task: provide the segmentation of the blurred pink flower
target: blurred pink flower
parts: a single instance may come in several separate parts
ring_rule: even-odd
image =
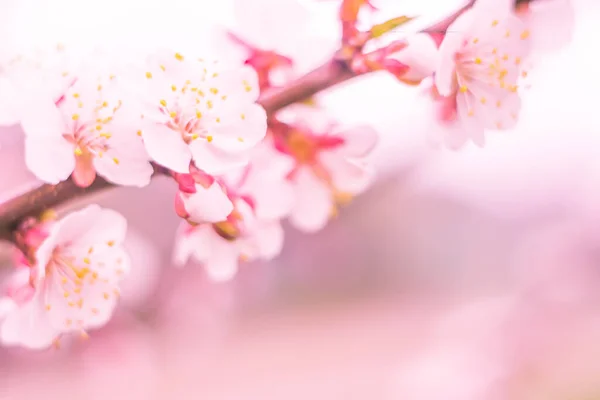
[[[7,345],[19,345],[32,348],[44,348],[49,346],[62,334],[75,331],[84,332],[88,329],[104,325],[111,316],[119,295],[119,282],[129,270],[130,261],[122,246],[125,235],[127,223],[124,217],[112,210],[103,209],[96,205],[90,205],[84,209],[70,214],[52,226],[48,236],[41,244],[35,254],[35,263],[31,272],[31,294],[25,298],[13,297],[18,306],[6,316],[0,331],[2,342]]]
[[[329,121],[320,110],[302,106],[298,106],[280,114],[284,124],[272,126],[272,130],[281,130],[274,133],[276,148],[294,159],[295,165],[288,178],[294,186],[295,202],[289,219],[296,228],[309,232],[318,231],[326,225],[338,201],[346,201],[347,197],[359,194],[365,190],[372,181],[372,171],[365,161],[365,157],[373,150],[377,141],[377,134],[371,127],[359,126],[344,130]]]
[[[482,146],[484,142],[484,129],[508,129],[514,126],[518,118],[521,105],[517,85],[520,75],[521,64],[529,51],[529,31],[524,23],[511,13],[501,7],[476,6],[463,13],[450,27],[440,47],[440,62],[435,74],[435,86],[438,94],[447,99],[439,100],[447,104],[448,111],[455,109],[455,113],[446,115],[447,120],[451,122],[456,121],[475,144]]]
[[[277,221],[264,221],[256,220],[250,205],[240,198],[235,203],[235,210],[227,220],[214,224],[203,224],[195,226],[183,225],[176,239],[175,252],[175,262],[180,265],[185,264],[191,255],[198,261],[202,263],[211,278],[217,281],[230,280],[237,272],[239,261],[249,261],[257,259],[269,259],[275,257],[279,252],[283,243],[283,230]]]
[[[329,59],[338,46],[338,38],[334,35],[321,34],[319,21],[322,14],[318,8],[308,2],[300,0],[234,0],[235,24],[230,28],[231,33],[217,38],[228,51],[230,57],[239,62],[244,62],[254,68],[259,74],[261,88],[281,85],[298,75],[304,73]],[[336,19],[333,14],[327,16],[330,21]]]
[[[191,256],[203,264],[213,279],[218,280],[230,279],[237,270],[239,260],[246,261],[259,259],[268,260],[278,256],[283,245],[283,230],[278,221],[289,214],[293,205],[293,186],[285,179],[293,166],[292,160],[274,150],[271,142],[267,141],[255,149],[252,162],[238,173],[234,173],[214,179],[210,190],[219,191],[219,199],[211,202],[215,204],[226,204],[220,197],[224,195],[232,209],[224,210],[228,214],[210,221],[205,217],[200,225],[193,226],[183,224],[177,237],[174,257],[177,264],[185,264]],[[194,202],[195,207],[205,202],[201,208],[203,213],[208,209],[215,209],[205,200],[209,197],[204,193],[203,200]],[[189,205],[195,197],[199,196],[199,192],[186,195],[192,200],[184,204],[186,210],[190,209]],[[202,175],[201,171],[192,171],[191,177]],[[194,221],[192,209],[188,220]]]
[[[111,79],[97,78],[93,75],[79,74],[69,88],[58,97],[53,97],[53,93],[40,93],[31,99],[26,110],[22,112],[21,123],[26,136],[25,147],[26,151],[25,156],[28,168],[40,179],[48,183],[55,184],[68,178],[71,174],[75,182],[83,188],[92,184],[97,173],[114,183],[125,185],[144,186],[149,183],[153,170],[141,139],[136,134],[136,129],[127,113],[131,112],[123,103]]]
[[[216,61],[212,62],[185,58],[179,53],[169,53],[163,52],[152,58],[138,77],[141,81],[133,89],[138,91],[142,104],[142,136],[150,156],[158,163],[180,173],[187,173],[192,157],[197,167],[210,174],[219,174],[248,163],[249,151],[266,135],[266,115],[264,109],[255,103],[259,92],[256,74],[251,68],[223,65]]]

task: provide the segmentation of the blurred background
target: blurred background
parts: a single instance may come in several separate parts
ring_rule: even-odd
[[[600,80],[596,53],[600,4],[595,0],[572,0],[576,24],[571,42],[534,64],[519,126],[510,132],[490,132],[484,149],[469,145],[458,152],[432,148],[428,139],[435,129],[426,99],[418,88],[404,87],[385,74],[371,74],[324,93],[320,100],[334,116],[347,123],[370,123],[382,137],[373,159],[380,179],[317,235],[305,235],[288,228],[283,254],[271,263],[245,264],[234,281],[216,284],[208,280],[201,266],[172,267],[171,252],[178,220],[172,206],[174,183],[160,178],[143,190],[126,188],[105,192],[68,205],[67,210],[92,202],[118,210],[129,219],[128,247],[134,260],[134,269],[124,284],[122,302],[113,320],[86,340],[76,338],[63,342],[61,349],[39,352],[0,348],[0,400],[45,399],[166,399],[267,400],[271,399],[544,400],[588,400],[600,398],[600,242],[598,222],[600,218],[600,122],[596,111]],[[308,23],[294,25],[295,17],[263,8],[267,0],[241,0],[257,14],[237,13],[233,0],[70,1],[1,0],[0,31],[5,49],[60,42],[83,48],[97,44],[132,52],[175,43],[188,48],[209,48],[224,25],[273,47],[289,45],[305,71],[326,59],[338,41],[334,2],[306,2]],[[7,197],[36,182],[24,166],[22,133],[17,127],[0,130],[0,194]],[[424,25],[461,5],[461,1],[397,0],[391,13],[421,14]],[[3,249],[0,261],[7,270],[11,251]],[[286,40],[273,33],[287,28]]]

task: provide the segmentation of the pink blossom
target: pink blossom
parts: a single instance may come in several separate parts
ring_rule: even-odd
[[[312,232],[322,229],[336,210],[337,202],[346,202],[348,197],[359,194],[367,188],[372,179],[372,171],[364,159],[376,145],[377,135],[373,129],[365,126],[359,126],[344,130],[330,123],[319,111],[305,107],[296,107],[287,114],[281,114],[283,120],[291,121],[291,125],[284,123],[272,125],[277,148],[292,158],[295,165],[288,178],[294,186],[295,200],[290,217],[292,224],[303,231]]]
[[[186,263],[191,255],[202,264],[211,278],[218,281],[229,280],[237,273],[239,261],[250,261],[258,259],[270,259],[278,255],[283,244],[283,229],[277,220],[271,221],[260,221],[256,219],[250,205],[242,199],[238,199],[235,203],[235,209],[225,221],[213,224],[202,224],[195,226],[183,224],[177,236],[174,255],[176,264],[181,265]]]
[[[404,83],[413,85],[418,84],[427,77],[432,76],[437,66],[438,56],[438,51],[436,43],[429,34],[420,33],[408,37],[405,41],[397,42],[401,45],[398,50],[394,50],[394,43],[390,44],[387,49],[393,49],[385,57],[383,64],[386,70],[393,74]]]
[[[119,297],[119,283],[129,270],[130,266],[129,258],[122,246],[125,235],[127,223],[123,216],[111,210],[103,209],[96,205],[90,205],[84,209],[70,214],[52,226],[48,237],[44,240],[35,253],[35,263],[31,270],[30,284],[21,286],[20,294],[27,288],[28,296],[11,296],[17,305],[5,318],[0,329],[0,338],[5,345],[17,345],[33,348],[44,348],[49,346],[63,334],[71,332],[81,332],[102,326],[110,319]]]
[[[184,57],[181,53],[161,53],[150,60],[145,71],[138,76],[143,80],[140,87],[143,105],[141,122],[143,139],[149,154],[158,163],[179,173],[187,173],[192,158],[197,167],[209,174],[219,174],[247,164],[250,150],[263,139],[266,133],[266,114],[263,108],[255,102],[258,96],[258,86],[256,74],[250,67],[227,66],[217,61],[207,61]]]
[[[231,278],[237,270],[239,261],[264,260],[272,259],[280,253],[283,243],[283,229],[278,221],[290,213],[294,200],[293,186],[285,179],[293,167],[293,161],[288,157],[276,151],[270,141],[266,141],[254,150],[251,163],[244,169],[212,180],[212,185],[218,185],[219,193],[226,193],[231,208],[221,220],[209,221],[193,226],[186,224],[182,225],[176,242],[175,259],[176,264],[183,264],[192,256],[203,264],[213,279],[221,280]],[[197,182],[203,174],[198,171],[191,171]],[[193,220],[191,208],[187,202],[185,208],[190,214],[189,220]],[[184,180],[179,177],[180,188],[186,191]],[[211,208],[210,202],[203,200],[205,210]],[[192,198],[199,195],[195,193],[188,196]],[[202,195],[208,200],[205,190]]]
[[[227,39],[223,44],[230,54],[235,54],[238,62],[244,62],[254,68],[258,73],[261,88],[281,85],[302,73],[306,72],[329,59],[339,44],[336,35],[322,34],[323,23],[319,23],[319,17],[324,16],[328,22],[334,19],[334,15],[323,15],[315,5],[301,0],[255,0],[250,2],[245,0],[234,0],[235,22]]]
[[[113,183],[125,185],[144,186],[149,183],[153,170],[141,139],[136,133],[136,127],[132,123],[127,107],[115,91],[115,85],[110,78],[100,79],[82,74],[73,81],[70,87],[58,96],[54,96],[46,90],[30,99],[27,109],[23,110],[21,124],[26,135],[25,154],[27,166],[38,178],[48,183],[55,184],[66,179],[72,175],[74,181],[81,187],[87,187],[93,183],[97,173]]]
[[[52,95],[58,97],[73,83],[75,64],[63,46],[58,45],[42,52],[36,52],[32,54],[19,54],[0,63],[0,125],[14,125],[20,122],[22,109],[30,107],[31,96],[32,98],[41,86]]]
[[[524,23],[508,10],[498,7],[476,6],[461,15],[450,27],[440,47],[440,60],[435,75],[435,85],[439,95],[455,100],[456,115],[452,118],[460,120],[460,126],[477,145],[484,145],[484,129],[509,129],[516,124],[521,105],[518,89],[521,65],[529,50],[529,31]]]

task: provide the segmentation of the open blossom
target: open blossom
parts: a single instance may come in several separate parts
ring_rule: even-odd
[[[257,148],[249,165],[241,171],[216,179],[213,185],[218,182],[223,191],[227,193],[232,208],[230,213],[219,221],[194,225],[183,223],[176,241],[175,260],[176,264],[183,264],[192,256],[204,265],[211,277],[216,280],[230,279],[236,272],[240,261],[263,260],[272,259],[280,253],[283,243],[283,230],[280,224],[280,219],[288,215],[293,205],[293,188],[286,178],[293,165],[290,159],[274,150],[271,143],[267,141]],[[209,195],[203,191],[203,195],[208,199]],[[191,175],[198,175],[197,170]]]
[[[263,108],[255,102],[258,96],[258,86],[256,74],[250,67],[227,66],[217,61],[206,61],[185,57],[181,54],[173,52],[168,54],[161,53],[150,60],[145,71],[139,77],[143,80],[140,84],[142,107],[141,132],[147,151],[156,162],[178,173],[187,173],[192,158],[197,167],[209,174],[219,174],[244,165],[248,162],[249,151],[266,136],[266,114]]]
[[[114,211],[91,205],[80,211],[72,213],[53,225],[47,237],[35,252],[35,263],[31,268],[31,276],[27,282],[22,282],[12,296],[14,306],[6,316],[0,328],[0,339],[6,345],[17,345],[33,348],[44,348],[50,346],[63,334],[73,332],[80,332],[84,334],[86,330],[100,327],[109,320],[116,305],[119,294],[119,283],[129,270],[130,266],[129,258],[122,246],[126,230],[126,219]]]
[[[521,104],[518,92],[518,82],[521,72],[521,63],[528,54],[529,48],[529,32],[523,22],[508,10],[503,10],[499,8],[476,5],[459,17],[450,27],[440,47],[440,58],[438,67],[435,73],[435,87],[440,96],[447,98],[449,119],[457,121],[468,136],[478,145],[484,145],[484,129],[508,129],[514,126],[518,117]]]
[[[281,123],[272,125],[277,149],[293,159],[294,167],[287,177],[294,186],[295,200],[289,220],[299,229],[309,232],[318,231],[324,227],[332,214],[335,215],[338,203],[345,203],[349,197],[362,193],[372,181],[372,170],[364,160],[377,143],[377,134],[372,128],[364,126],[343,130],[323,119],[321,112],[307,107],[297,107],[287,115],[280,114],[291,123]]]
[[[225,48],[228,56],[240,63],[245,63],[257,71],[260,89],[282,85],[300,74],[304,73],[328,60],[333,52],[337,50],[338,40],[334,32],[328,34],[323,32],[323,23],[319,24],[319,17],[324,16],[318,6],[302,0],[234,0],[235,22],[227,34],[217,36],[220,47]],[[329,15],[330,20],[336,17]]]
[[[86,187],[92,184],[97,174],[116,184],[137,186],[144,186],[149,183],[153,170],[141,139],[136,133],[135,125],[131,123],[131,116],[115,90],[111,79],[98,79],[91,75],[82,74],[73,80],[71,85],[59,95],[44,90],[34,96],[22,114],[21,123],[26,136],[25,148],[27,166],[38,178],[48,183],[55,184],[72,176],[76,184],[82,187]]]
[[[202,264],[211,278],[218,281],[230,280],[236,273],[240,262],[261,259],[268,260],[278,255],[283,245],[283,229],[278,221],[262,221],[256,220],[250,205],[240,198],[235,205],[235,209],[227,220],[213,224],[203,224],[192,226],[186,223],[182,224],[176,240],[175,251],[175,262],[180,265],[185,264],[191,255]]]
[[[75,62],[61,45],[44,52],[36,52],[32,54],[20,54],[0,62],[0,125],[13,125],[20,122],[22,109],[30,107],[29,101],[40,86],[57,98],[73,83]]]

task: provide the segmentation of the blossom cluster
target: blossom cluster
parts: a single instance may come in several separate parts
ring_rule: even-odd
[[[182,222],[174,244],[174,264],[183,265],[191,259],[203,264],[211,279],[230,280],[243,262],[273,259],[281,252],[284,240],[283,220],[304,232],[319,232],[348,200],[366,190],[374,177],[368,158],[377,143],[377,133],[369,126],[346,126],[330,118],[318,104],[297,104],[268,116],[260,102],[260,96],[294,78],[294,59],[271,48],[262,48],[232,33],[228,38],[247,53],[244,59],[237,62],[191,56],[175,50],[159,49],[144,59],[124,62],[103,52],[79,62],[62,45],[34,58],[19,55],[0,69],[0,125],[19,124],[25,135],[25,164],[38,179],[52,186],[68,180],[85,189],[101,178],[115,185],[143,187],[149,184],[153,174],[162,173],[175,181],[174,208]],[[449,125],[447,143],[455,148],[469,139],[482,145],[486,129],[508,129],[517,121],[520,107],[519,86],[530,51],[531,32],[526,18],[505,4],[501,8],[483,0],[457,18],[440,44],[428,33],[417,33],[370,52],[363,51],[365,34],[353,28],[352,13],[342,16],[348,67],[356,74],[385,69],[405,84],[418,84],[428,80],[443,123]],[[119,282],[127,273],[130,262],[122,246],[127,223],[119,213],[93,205],[56,220],[36,220],[21,224],[15,236],[21,252],[17,270],[7,281],[5,296],[0,302],[0,339],[4,344],[43,348],[55,343],[62,335],[75,331],[82,333],[105,324],[113,313],[119,293]],[[284,78],[274,73],[285,68]]]

